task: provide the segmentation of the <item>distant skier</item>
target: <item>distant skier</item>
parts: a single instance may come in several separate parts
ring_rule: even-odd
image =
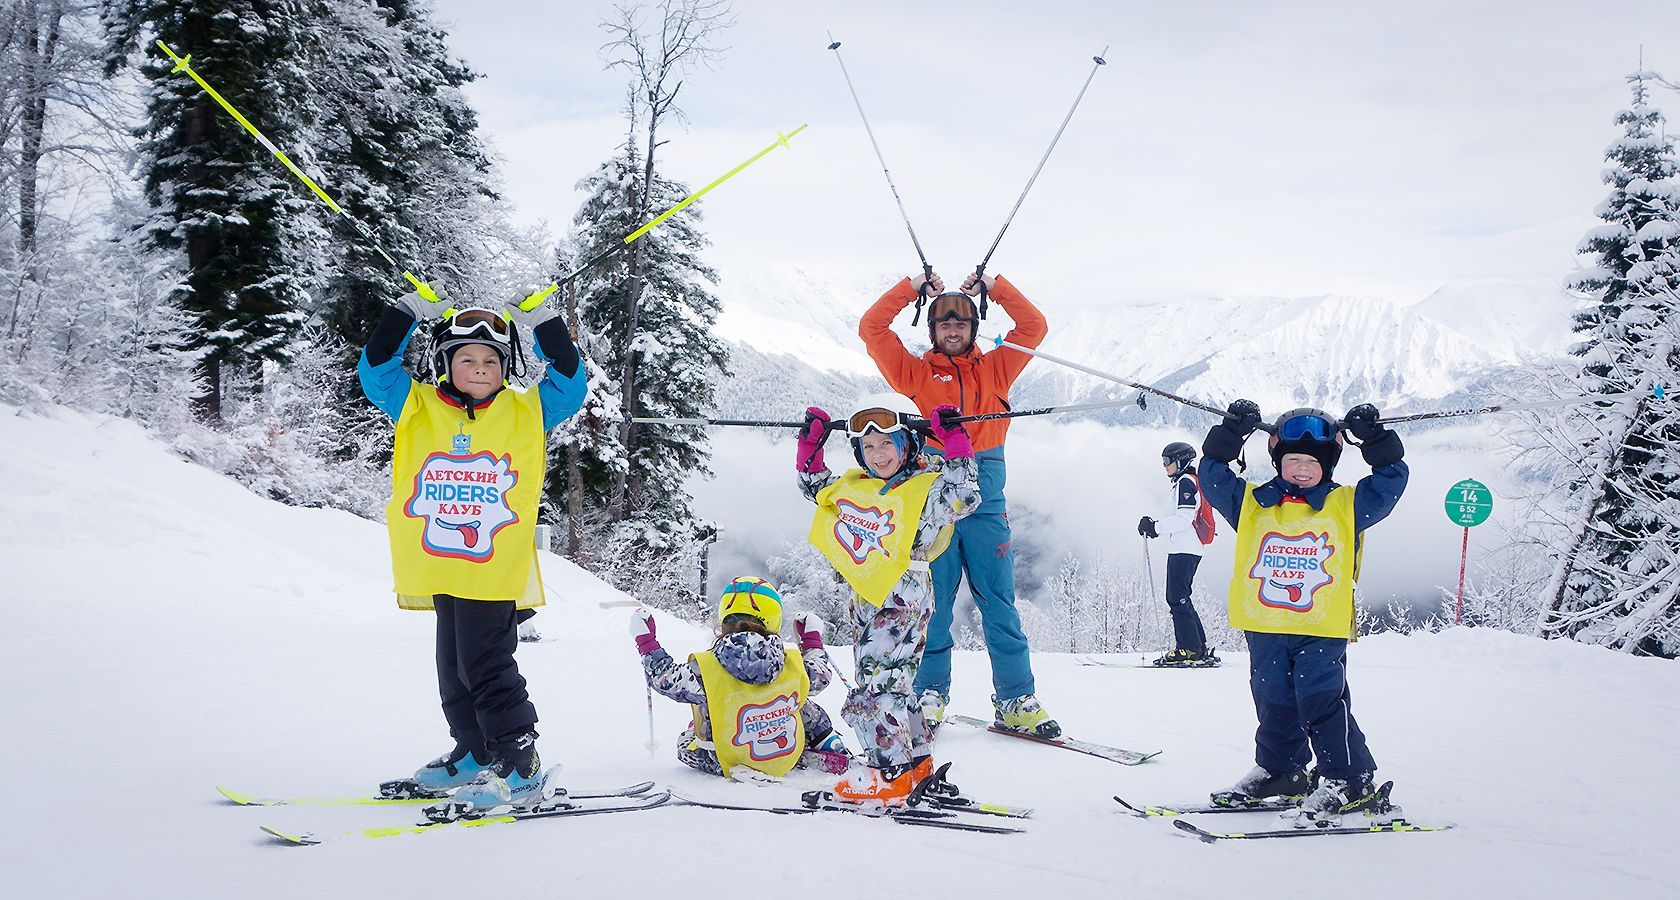
[[[1213,520],[1209,508],[1202,498],[1194,464],[1197,450],[1186,442],[1171,442],[1162,449],[1162,465],[1172,486],[1167,514],[1158,520],[1145,515],[1139,522],[1139,533],[1149,539],[1161,538],[1166,545],[1167,556],[1165,597],[1172,619],[1175,636],[1175,648],[1154,661],[1153,665],[1167,667],[1204,667],[1218,665],[1219,659],[1208,650],[1204,628],[1192,601],[1193,579],[1203,555],[1203,548],[1213,537]]]
[[[978,612],[992,671],[994,714],[998,726],[1047,738],[1060,735],[1061,729],[1038,702],[1028,643],[1016,606],[1013,546],[1004,493],[1006,478],[1004,447],[1009,419],[973,423],[972,443],[979,468],[981,507],[957,525],[950,552],[939,557],[932,569],[935,606],[916,689],[927,716],[937,725],[949,700],[952,676],[953,623],[957,591],[965,575]],[[1006,336],[1011,343],[1036,348],[1049,332],[1046,319],[1038,309],[1004,277],[968,275],[958,292],[940,293],[929,302],[927,324],[931,349],[919,357],[910,353],[891,328],[894,317],[917,300],[923,289],[945,290],[939,275],[903,278],[873,304],[860,318],[859,335],[890,388],[910,398],[926,419],[939,404],[954,404],[965,415],[1008,411],[1010,388],[1032,357],[1005,346],[986,352],[976,345],[980,320],[973,298],[984,284],[989,297],[1007,312],[1016,325]]]
[[[1377,423],[1379,412],[1370,403],[1353,407],[1342,422],[1317,409],[1295,409],[1277,418],[1269,440],[1270,457],[1280,474],[1258,487],[1236,476],[1228,466],[1262,420],[1258,406],[1244,399],[1230,404],[1229,416],[1211,428],[1202,446],[1201,485],[1210,504],[1235,527],[1237,548],[1229,597],[1231,625],[1247,632],[1253,696],[1259,721],[1256,737],[1256,767],[1228,792],[1213,794],[1215,804],[1238,798],[1304,797],[1301,812],[1325,817],[1362,810],[1382,811],[1388,804],[1373,780],[1376,765],[1352,713],[1346,673],[1347,646],[1355,633],[1354,584],[1358,574],[1364,531],[1393,512],[1410,475],[1398,434]],[[1371,473],[1352,488],[1330,480],[1343,450],[1342,427],[1357,440]],[[1316,758],[1317,785],[1311,787],[1306,767]]]
[[[775,588],[763,579],[746,577],[733,579],[722,591],[718,612],[718,636],[709,650],[691,655],[686,663],[678,664],[658,643],[653,614],[638,607],[629,624],[649,685],[660,694],[693,707],[693,720],[677,741],[677,758],[686,765],[711,774],[729,776],[741,768],[779,777],[805,762],[806,747],[843,755],[848,752],[822,707],[809,699],[833,681],[833,669],[823,642],[823,621],[813,613],[800,613],[793,622],[800,646],[788,647],[781,642],[782,600]]]
[[[968,436],[960,425],[947,426],[940,416],[956,409],[947,405],[932,410],[931,429],[946,449],[942,465],[922,453],[922,440],[912,426],[918,411],[907,397],[889,395],[864,400],[844,423],[858,467],[836,477],[825,465],[822,447],[833,425],[827,412],[811,406],[798,440],[796,466],[802,492],[818,506],[808,539],[852,586],[851,616],[860,631],[855,644],[856,686],[849,694],[841,713],[859,737],[868,767],[840,780],[833,791],[837,800],[859,804],[906,805],[913,787],[933,774],[931,732],[913,690],[934,607],[930,564],[950,544],[954,523],[973,512],[981,501],[976,464]]]
[[[516,662],[516,609],[542,605],[543,593],[533,538],[547,459],[546,432],[579,410],[587,387],[578,352],[563,322],[545,305],[527,313],[512,303],[505,311],[474,307],[452,310],[448,302],[410,293],[386,309],[362,353],[357,372],[366,397],[396,421],[392,496],[386,510],[398,602],[405,609],[436,610],[436,671],[442,708],[456,747],[414,773],[419,787],[434,793],[457,787],[453,803],[459,811],[530,803],[540,796],[541,766],[535,744],[537,715]],[[547,367],[536,391],[504,390],[509,370],[518,359],[516,322],[532,334],[535,354]],[[432,322],[429,353],[436,384],[415,381],[403,370],[403,353],[417,326]]]

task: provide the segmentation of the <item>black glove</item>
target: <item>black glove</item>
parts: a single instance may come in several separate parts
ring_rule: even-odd
[[[1368,465],[1374,469],[1399,462],[1403,458],[1404,448],[1397,433],[1377,422],[1380,413],[1371,403],[1357,405],[1344,416],[1344,424],[1348,432],[1361,443],[1362,456]]]
[[[1228,406],[1229,415],[1211,428],[1202,446],[1203,455],[1217,461],[1227,463],[1235,460],[1241,452],[1243,443],[1263,423],[1258,405],[1246,399],[1239,399]]]
[[[1158,538],[1159,536],[1156,530],[1156,525],[1155,520],[1147,516],[1143,516],[1140,520],[1138,527],[1139,534],[1147,538]]]

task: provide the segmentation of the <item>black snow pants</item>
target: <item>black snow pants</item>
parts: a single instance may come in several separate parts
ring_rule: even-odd
[[[518,670],[514,654],[517,646],[516,605],[513,601],[485,601],[434,594],[434,605],[437,617],[436,660],[439,690],[445,718],[456,741],[482,755],[499,743],[529,732],[538,720],[535,708],[528,696],[526,682]]]

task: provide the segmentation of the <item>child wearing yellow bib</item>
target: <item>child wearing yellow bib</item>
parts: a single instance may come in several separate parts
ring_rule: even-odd
[[[1248,400],[1238,400],[1209,432],[1202,448],[1201,486],[1208,503],[1236,528],[1237,547],[1229,597],[1230,622],[1247,633],[1251,688],[1259,721],[1254,769],[1227,792],[1213,794],[1214,802],[1229,805],[1273,797],[1302,798],[1300,812],[1318,818],[1360,811],[1387,812],[1387,791],[1376,787],[1374,759],[1352,712],[1346,673],[1347,646],[1355,636],[1354,591],[1366,530],[1392,513],[1410,477],[1399,436],[1378,423],[1379,413],[1370,403],[1356,406],[1340,421],[1318,409],[1296,409],[1281,415],[1270,428],[1269,451],[1279,475],[1259,486],[1239,478],[1228,465],[1239,456],[1244,441],[1262,422],[1258,406]],[[1351,488],[1330,479],[1343,450],[1343,429],[1356,438],[1371,473]],[[1317,784],[1313,785],[1306,767],[1316,759]]]
[[[516,611],[543,603],[533,537],[546,467],[546,432],[579,410],[587,388],[577,349],[552,307],[450,310],[446,301],[410,293],[386,310],[363,351],[357,372],[366,397],[396,422],[392,498],[385,510],[399,607],[436,611],[436,675],[445,718],[456,747],[415,772],[413,781],[431,795],[455,789],[450,806],[458,813],[502,805],[527,805],[540,797],[541,765],[535,745],[537,716],[516,663]],[[432,323],[429,356],[435,382],[415,381],[403,368],[404,350],[421,323]],[[523,372],[516,325],[533,335],[532,349],[545,369],[536,390],[507,389],[506,374]]]
[[[709,650],[692,655],[681,665],[658,643],[653,615],[644,609],[634,611],[629,628],[639,652],[648,686],[665,697],[693,706],[693,720],[678,739],[677,757],[685,765],[718,776],[741,778],[742,768],[778,778],[807,762],[807,747],[834,753],[844,763],[846,751],[826,712],[810,698],[831,683],[834,672],[822,639],[823,621],[813,613],[800,613],[793,621],[798,647],[785,646],[781,641],[782,599],[774,587],[761,578],[742,577],[729,582],[719,598],[719,634]]]
[[[943,421],[957,409],[948,405],[935,408],[932,422],[923,424],[912,401],[897,394],[865,399],[844,424],[858,468],[836,477],[824,464],[822,446],[833,425],[827,412],[811,406],[799,437],[796,463],[802,493],[818,506],[809,539],[853,588],[851,615],[860,632],[855,645],[856,683],[841,711],[860,739],[868,766],[839,781],[833,792],[839,801],[904,806],[913,788],[933,772],[931,733],[913,688],[935,602],[929,564],[948,546],[955,523],[979,507],[980,493],[975,455],[964,427]],[[942,467],[923,454],[919,427],[928,427],[946,448]]]

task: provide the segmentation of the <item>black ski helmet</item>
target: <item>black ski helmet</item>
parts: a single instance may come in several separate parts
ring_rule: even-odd
[[[1174,463],[1178,463],[1177,473],[1181,473],[1197,459],[1197,450],[1191,445],[1180,440],[1166,444],[1161,453],[1163,465]]]
[[[1275,468],[1281,473],[1281,459],[1285,454],[1296,453],[1311,456],[1319,462],[1323,470],[1323,479],[1329,480],[1343,450],[1343,439],[1340,432],[1340,420],[1325,411],[1315,408],[1297,408],[1284,413],[1277,418],[1269,442],[1270,456]]]
[[[933,298],[929,306],[927,318],[927,326],[930,343],[937,351],[936,323],[956,319],[968,322],[971,327],[968,345],[963,348],[962,353],[966,353],[971,349],[978,334],[980,319],[972,298],[960,291],[943,293]]]

